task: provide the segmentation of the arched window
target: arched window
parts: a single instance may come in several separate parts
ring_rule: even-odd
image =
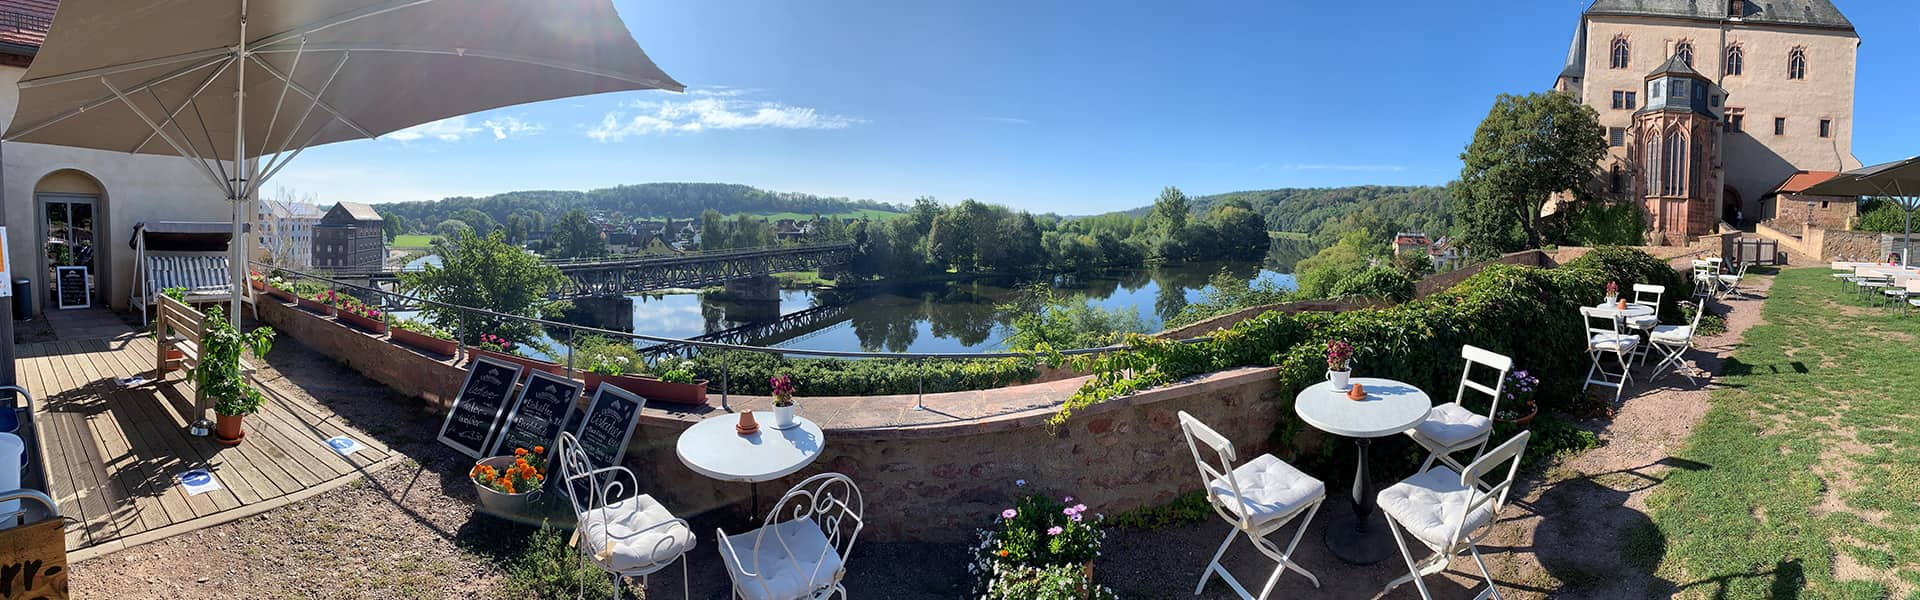
[[[1738,76],[1743,74],[1744,66],[1744,53],[1742,47],[1738,45],[1733,45],[1728,48],[1726,53],[1724,70],[1726,75],[1733,76]]]
[[[1685,194],[1685,179],[1687,175],[1687,165],[1689,158],[1686,147],[1687,141],[1679,130],[1675,128],[1665,136],[1661,159],[1660,196],[1680,196]]]
[[[1644,168],[1647,175],[1647,184],[1646,191],[1648,195],[1657,195],[1661,188],[1661,182],[1660,175],[1663,170],[1660,159],[1662,155],[1661,147],[1662,137],[1656,134],[1651,136],[1647,146],[1646,158]]]
[[[1674,56],[1679,57],[1684,63],[1690,67],[1693,65],[1694,51],[1692,44],[1687,41],[1681,41],[1675,47]]]
[[[1627,69],[1630,57],[1630,45],[1628,41],[1625,37],[1617,37],[1613,40],[1610,58],[1610,68],[1617,69]]]
[[[1807,67],[1806,60],[1806,56],[1804,48],[1795,48],[1790,51],[1788,69],[1788,75],[1789,79],[1798,80],[1805,80]]]

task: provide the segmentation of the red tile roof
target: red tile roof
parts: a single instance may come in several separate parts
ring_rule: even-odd
[[[37,49],[44,41],[48,29],[58,6],[58,0],[0,0],[0,43],[29,47]]]
[[[1802,192],[1808,188],[1831,179],[1840,173],[1832,171],[1801,171],[1790,177],[1775,190],[1775,194],[1789,194]]]

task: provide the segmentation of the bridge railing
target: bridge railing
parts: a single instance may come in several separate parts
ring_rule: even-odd
[[[727,352],[741,352],[790,357],[907,361],[916,364],[915,381],[916,410],[922,409],[926,385],[925,363],[932,360],[1039,359],[1035,353],[1005,351],[957,353],[919,352],[877,352],[768,347],[658,336],[579,325],[442,302],[405,293],[357,284],[325,276],[280,268],[255,262],[253,268],[268,269],[284,277],[312,281],[331,288],[376,298],[383,307],[405,307],[409,309],[437,308],[500,323],[517,322],[531,324],[545,331],[550,338],[563,345],[567,375],[572,378],[578,374],[574,359],[576,343],[587,336],[671,345],[716,353],[721,357],[719,386],[722,408],[730,411],[731,371]],[[1123,349],[1124,345],[1113,345],[1057,351],[1064,356],[1095,354]],[[467,358],[468,332],[463,328],[468,319],[458,319],[461,328],[454,333],[459,341],[456,362]],[[1197,343],[1205,337],[1182,339],[1177,343]]]

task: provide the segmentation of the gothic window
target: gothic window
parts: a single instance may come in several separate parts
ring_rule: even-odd
[[[1693,65],[1694,51],[1692,44],[1688,41],[1681,41],[1675,47],[1674,56],[1680,58],[1684,63],[1690,67]]]
[[[1733,76],[1738,76],[1743,74],[1744,66],[1744,53],[1742,47],[1738,45],[1728,47],[1725,59],[1725,65],[1724,70],[1726,75]]]
[[[1804,48],[1795,48],[1790,51],[1788,67],[1788,75],[1789,79],[1798,80],[1805,80],[1807,67],[1806,60],[1806,54]]]
[[[1660,166],[1660,196],[1679,196],[1685,194],[1685,179],[1687,175],[1687,165],[1689,158],[1686,139],[1679,130],[1675,129],[1667,133],[1661,149]]]
[[[1630,57],[1630,45],[1626,38],[1622,37],[1617,37],[1612,41],[1612,46],[1610,60],[1610,68],[1617,69],[1627,69]]]
[[[1662,139],[1660,135],[1654,134],[1648,143],[1645,163],[1644,163],[1648,181],[1646,190],[1649,195],[1657,195],[1661,187],[1661,173]]]
[[[1619,194],[1623,192],[1624,183],[1623,170],[1618,164],[1612,166],[1610,173],[1610,184],[1609,186],[1611,193]]]

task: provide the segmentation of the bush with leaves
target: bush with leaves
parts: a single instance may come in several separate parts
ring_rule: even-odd
[[[1101,529],[1103,518],[1069,495],[1057,501],[1051,496],[1032,492],[1017,499],[1013,507],[1002,510],[990,527],[978,531],[980,542],[974,549],[975,560],[967,567],[975,582],[975,593],[985,599],[1086,598],[1109,598],[1112,593],[1091,582],[1090,565],[1098,557],[1105,534]],[[1015,484],[1024,489],[1027,483],[1021,479]]]
[[[1120,335],[1128,333],[1144,333],[1147,327],[1136,309],[1122,310],[1093,306],[1084,296],[1062,296],[1042,284],[1028,289],[1019,301],[998,306],[996,310],[1013,315],[1004,342],[1009,349],[1021,352],[1041,350],[1064,350],[1105,346],[1114,342]]]
[[[413,294],[453,305],[484,309],[499,313],[529,317],[556,315],[565,305],[547,300],[548,294],[565,283],[565,278],[557,268],[542,262],[539,258],[505,242],[501,232],[482,237],[462,230],[452,238],[434,242],[442,264],[427,264],[421,271],[402,274],[401,283]],[[495,334],[519,343],[529,343],[540,337],[538,327],[526,321],[490,317],[468,311],[429,305],[422,312],[433,324],[467,337],[462,342],[475,344],[483,333]]]
[[[1031,381],[1037,374],[1036,359],[1012,358],[991,359],[865,360],[791,358],[756,352],[716,351],[695,356],[696,371],[707,375],[710,386],[720,386],[724,364],[731,393],[767,396],[773,394],[768,379],[785,373],[811,395],[827,396],[932,393],[999,388]]]
[[[227,416],[240,416],[254,413],[264,402],[264,397],[258,389],[247,384],[241,362],[243,353],[262,358],[271,348],[274,331],[268,327],[260,327],[243,333],[228,321],[221,306],[209,306],[203,321],[205,329],[199,340],[200,361],[192,368],[191,374],[201,394],[214,400],[216,414]]]
[[[1330,291],[1330,296],[1342,298],[1352,297],[1387,300],[1396,303],[1406,302],[1412,299],[1416,292],[1415,282],[1409,276],[1394,268],[1386,266],[1373,266],[1345,276],[1335,283]]]

